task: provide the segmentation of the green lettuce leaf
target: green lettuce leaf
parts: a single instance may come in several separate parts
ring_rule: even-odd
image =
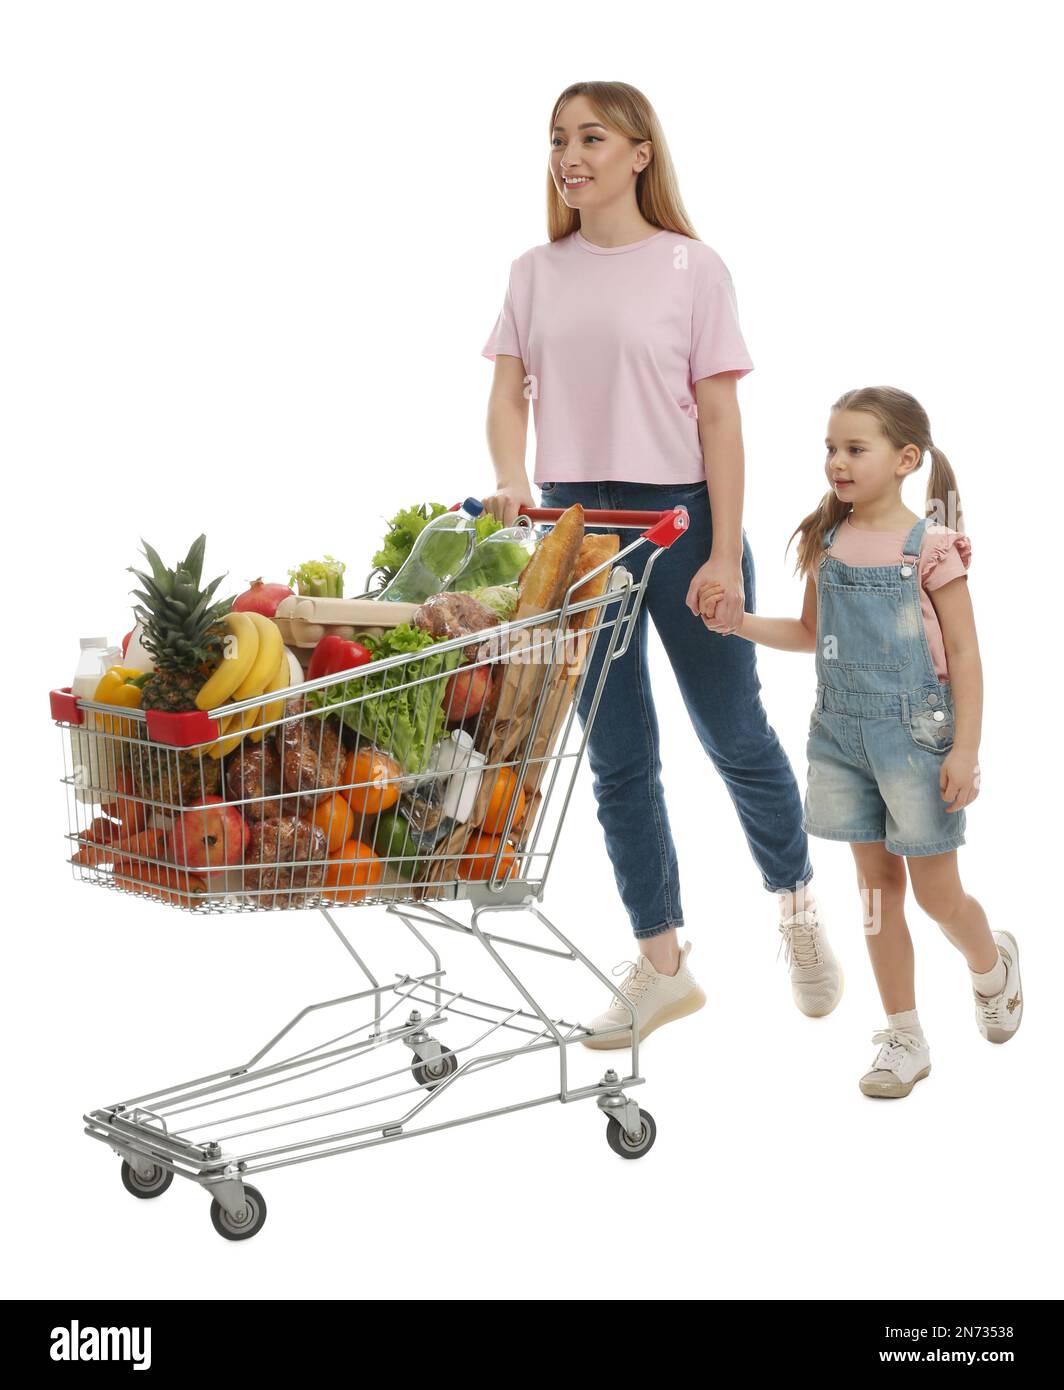
[[[441,652],[430,651],[437,644],[429,634],[409,624],[400,624],[379,634],[359,633],[355,639],[368,648],[374,661],[397,655],[408,655],[412,659],[379,673],[368,672],[364,677],[308,693],[308,702],[321,709],[334,709],[334,713],[365,742],[370,742],[393,757],[407,774],[425,771],[432,747],[444,733],[444,696],[449,675],[461,662],[462,648]],[[361,696],[369,697],[344,707],[344,702]],[[401,689],[415,679],[422,683]],[[440,679],[421,681],[429,675]]]
[[[497,616],[500,622],[507,622],[513,617],[519,598],[519,592],[515,585],[495,585],[470,590],[469,595]]]

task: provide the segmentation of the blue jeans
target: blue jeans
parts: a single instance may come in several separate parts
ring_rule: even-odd
[[[677,861],[660,775],[659,731],[649,678],[647,646],[649,616],[666,651],[698,739],[725,782],[766,889],[773,892],[793,891],[813,876],[802,819],[802,801],[790,763],[761,704],[755,645],[738,636],[713,633],[684,604],[692,577],[710,555],[713,534],[706,483],[682,485],[617,482],[546,482],[541,489],[542,506],[564,508],[579,502],[587,509],[663,510],[682,503],[690,513],[690,528],[655,561],[628,651],[611,664],[588,742],[588,754],[600,821],[619,892],[638,940],[684,925]],[[577,712],[585,723],[610,634],[601,632]],[[744,532],[742,568],[748,611],[754,612],[754,561]],[[640,546],[624,563],[639,581],[652,546]],[[622,548],[638,536],[642,528],[616,528]]]

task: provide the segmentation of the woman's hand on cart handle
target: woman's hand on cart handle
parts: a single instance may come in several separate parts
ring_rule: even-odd
[[[495,492],[481,499],[485,510],[507,527],[513,525],[523,507],[533,507],[534,501],[530,489],[527,482],[498,487]]]

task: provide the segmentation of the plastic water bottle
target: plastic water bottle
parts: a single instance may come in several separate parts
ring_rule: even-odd
[[[513,585],[536,549],[536,536],[530,524],[523,523],[496,531],[478,543],[468,561],[453,579],[451,587],[457,591],[465,591],[485,587]]]
[[[475,521],[484,509],[477,499],[467,498],[459,508],[443,513],[426,524],[417,537],[410,554],[396,575],[376,597],[380,601],[403,602],[419,604],[432,595],[446,590],[453,579],[466,565],[476,545]]]

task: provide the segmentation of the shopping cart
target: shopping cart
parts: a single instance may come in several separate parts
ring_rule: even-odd
[[[569,587],[558,609],[450,640],[209,712],[177,714],[112,707],[53,690],[51,712],[63,731],[70,859],[75,877],[197,914],[316,909],[366,982],[358,991],[306,1005],[246,1061],[85,1114],[85,1132],[120,1155],[122,1182],[138,1198],[158,1197],[180,1174],[210,1191],[212,1224],[227,1240],[247,1239],[261,1229],[267,1209],[251,1175],[548,1103],[596,1098],[613,1152],[632,1160],[648,1153],[657,1134],[652,1116],[625,1093],[640,1082],[635,1008],[539,907],[582,756],[611,664],[627,650],[656,558],[687,528],[687,513],[682,507],[665,513],[587,511],[587,527],[649,528]],[[580,964],[628,1008],[631,1022],[604,1032],[628,1035],[618,1055],[632,1058],[627,1076],[610,1067],[595,1085],[570,1085],[567,1050],[593,1031],[549,1012],[513,963],[520,951]],[[378,979],[335,918],[338,907],[380,905],[408,930],[425,968]],[[557,1051],[557,1090],[471,1113],[455,1114],[453,1102],[479,1072],[550,1050]],[[511,988],[507,1002],[494,1003],[452,987],[430,933],[439,928],[477,940]],[[411,738],[402,759],[380,751],[400,747],[399,730],[432,729],[440,703],[460,733],[444,762],[429,763]],[[487,924],[521,914],[532,935],[499,934]],[[638,581],[622,562],[642,545],[652,547]],[[609,585],[594,598],[579,598],[579,591],[605,569]],[[526,508],[530,524],[557,522],[560,509]],[[435,904],[470,902],[468,925]],[[136,833],[114,840],[114,818]],[[587,712],[581,732],[573,720],[582,700]]]

